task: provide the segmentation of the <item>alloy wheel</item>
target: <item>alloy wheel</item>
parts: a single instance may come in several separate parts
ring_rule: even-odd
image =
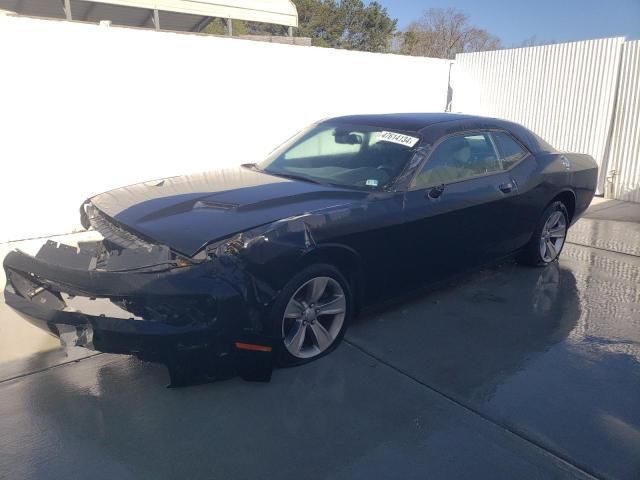
[[[540,254],[542,259],[545,263],[549,263],[555,260],[560,253],[565,242],[567,230],[567,223],[565,215],[560,211],[554,211],[548,218],[541,232],[540,245]]]
[[[344,291],[339,282],[330,277],[321,276],[310,279],[295,292],[290,299],[285,310],[282,325],[282,333],[287,351],[296,358],[308,359],[319,355],[328,349],[336,340],[342,330],[347,310],[347,300]]]

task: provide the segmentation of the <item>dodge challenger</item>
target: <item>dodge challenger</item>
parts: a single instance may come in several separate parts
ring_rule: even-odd
[[[69,344],[105,352],[134,355],[142,359],[167,364],[173,384],[189,383],[191,372],[206,364],[208,370],[232,371],[248,379],[269,380],[273,365],[292,366],[312,361],[330,352],[340,342],[351,319],[365,307],[500,259],[513,256],[524,265],[543,267],[559,259],[568,229],[590,205],[596,187],[597,165],[589,155],[559,152],[525,127],[502,120],[455,114],[385,114],[330,118],[307,127],[258,163],[137,184],[102,193],[83,202],[80,211],[82,226],[100,232],[102,240],[72,246],[47,242],[35,257],[14,250],[3,260],[7,279],[4,301],[29,321]]]

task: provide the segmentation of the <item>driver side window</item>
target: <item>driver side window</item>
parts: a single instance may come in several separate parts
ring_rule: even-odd
[[[503,170],[499,158],[488,133],[479,132],[452,136],[438,145],[431,155],[414,181],[414,188],[424,188],[443,184],[447,184]]]

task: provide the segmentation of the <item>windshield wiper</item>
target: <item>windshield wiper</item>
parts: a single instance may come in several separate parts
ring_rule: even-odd
[[[278,171],[276,172],[268,170],[261,170],[265,173],[285,178],[295,180],[305,181],[311,183],[318,184],[322,185],[323,183],[319,181],[306,176],[285,172]]]
[[[325,185],[325,184],[319,181],[306,176],[287,172],[276,171],[264,170],[260,168],[255,163],[251,163],[241,165],[241,166],[252,170],[277,176],[294,180],[306,181],[311,183]]]

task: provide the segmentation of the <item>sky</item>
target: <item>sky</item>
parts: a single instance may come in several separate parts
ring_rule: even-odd
[[[468,14],[470,18],[470,23],[500,37],[505,46],[516,46],[526,39],[535,36],[538,40],[546,42],[560,42],[619,36],[624,36],[628,39],[640,39],[640,0],[478,0],[378,0],[388,11],[391,17],[398,19],[398,28],[402,29],[421,15],[423,11],[429,8],[456,8]]]

